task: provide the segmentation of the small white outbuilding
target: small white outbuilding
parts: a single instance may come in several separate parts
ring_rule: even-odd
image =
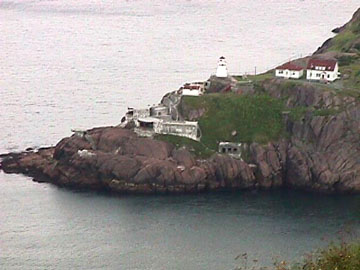
[[[294,79],[299,79],[303,76],[304,70],[304,68],[295,64],[291,63],[292,62],[289,62],[277,67],[275,71],[275,76],[289,79],[289,78]]]

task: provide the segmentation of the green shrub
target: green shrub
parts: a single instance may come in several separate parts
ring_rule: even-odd
[[[332,244],[328,247],[307,256],[303,263],[289,268],[278,268],[278,270],[286,269],[293,270],[319,270],[317,269],[326,270],[356,270],[360,269],[360,244],[358,243],[354,244],[342,243],[337,245],[336,244]]]
[[[195,141],[188,138],[178,136],[170,135],[157,135],[156,134],[155,139],[171,143],[172,144],[178,149],[179,148],[184,147],[187,149],[197,157],[202,158],[207,158],[216,152],[210,149],[205,146],[200,142]]]
[[[357,57],[352,56],[348,56],[344,55],[340,57],[339,56],[338,62],[339,60],[339,66],[346,66],[351,64],[356,61]]]

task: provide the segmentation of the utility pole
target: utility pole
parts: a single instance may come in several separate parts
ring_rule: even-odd
[[[255,77],[257,73],[257,67],[255,65]]]

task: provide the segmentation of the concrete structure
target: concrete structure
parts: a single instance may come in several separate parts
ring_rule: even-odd
[[[126,113],[125,116],[125,120],[128,122],[132,120],[136,121],[137,120],[140,118],[143,118],[150,117],[150,110],[149,108],[143,109],[135,109],[130,107]]]
[[[309,80],[328,81],[332,82],[339,78],[338,64],[336,60],[311,59],[308,61],[307,70],[307,74],[306,78]]]
[[[221,56],[218,62],[218,65],[216,73],[216,77],[223,78],[224,78],[228,77],[228,73],[227,66],[226,62],[225,57]]]
[[[203,82],[196,82],[192,83],[187,83],[185,84],[178,90],[178,94],[185,96],[199,96],[204,94],[205,92],[205,85],[207,85]]]
[[[153,117],[161,117],[168,116],[170,115],[169,108],[166,106],[162,104],[161,104],[154,106],[150,107],[150,116]]]
[[[220,153],[227,154],[235,158],[241,159],[241,155],[242,145],[241,143],[227,142],[220,142],[219,144],[219,148],[218,150]]]
[[[135,122],[136,127],[134,128],[134,132],[143,137],[153,137],[153,136],[155,133],[155,129],[159,129],[158,128],[159,123],[163,120],[157,118],[151,117],[147,117],[145,118],[138,118]]]
[[[185,121],[175,121],[158,118],[152,117],[147,117],[145,118],[140,118],[135,122],[136,126],[134,130],[139,136],[147,137],[151,137],[157,134],[172,135],[184,137],[199,141],[200,139],[200,131],[197,122]]]
[[[135,123],[137,127],[145,128],[149,129],[153,129],[157,128],[160,122],[162,122],[162,120],[158,118],[151,117],[147,117],[145,118],[139,118]]]
[[[198,126],[198,122],[186,121],[163,121],[155,128],[154,129],[155,133],[161,134],[172,135],[190,138],[191,139],[199,141],[200,139],[200,131]]]
[[[294,64],[290,62],[289,62],[277,67],[275,71],[275,76],[289,79],[298,79],[302,77],[304,73],[304,68],[300,66]]]
[[[83,129],[71,129],[71,130],[74,134],[76,136],[83,138],[85,137],[87,131]]]

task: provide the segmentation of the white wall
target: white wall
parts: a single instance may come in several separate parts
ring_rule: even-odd
[[[159,125],[155,126],[154,127],[155,132],[161,134],[167,134],[185,137],[198,141],[200,138],[197,137],[198,126],[198,122],[185,121],[187,122],[159,122]]]
[[[187,96],[198,96],[202,93],[201,92],[200,90],[193,90],[187,89],[183,89],[182,91],[182,95]]]
[[[306,78],[309,80],[319,80],[336,81],[334,80],[338,79],[338,68],[337,65],[334,71],[330,71],[312,70],[307,70],[307,74]]]
[[[220,65],[217,67],[216,76],[217,77],[226,78],[228,75],[228,73],[226,65]]]
[[[275,74],[276,77],[290,78],[297,79],[301,78],[303,75],[303,70],[299,71],[285,70],[276,69]]]

